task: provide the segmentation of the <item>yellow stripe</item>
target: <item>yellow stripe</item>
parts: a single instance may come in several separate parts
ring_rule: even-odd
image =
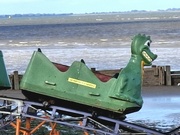
[[[92,88],[96,88],[96,84],[91,83],[80,80],[72,78],[68,78],[68,81],[73,83],[81,85]]]

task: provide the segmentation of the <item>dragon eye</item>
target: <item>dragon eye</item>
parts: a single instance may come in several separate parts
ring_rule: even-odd
[[[146,46],[150,47],[151,41],[149,40],[147,40],[144,45],[148,45]]]

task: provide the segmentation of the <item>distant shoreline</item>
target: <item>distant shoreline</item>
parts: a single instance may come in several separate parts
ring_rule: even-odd
[[[0,15],[0,18],[5,18],[10,16],[13,17],[34,17],[49,16],[64,16],[79,15],[95,15],[110,14],[125,14],[129,13],[127,14],[132,13],[150,13],[157,12],[155,13],[160,12],[180,12],[180,8],[169,8],[165,10],[150,11],[142,10],[136,10],[126,11],[112,12],[114,11],[110,12],[100,12],[84,13],[79,14],[69,13],[57,13],[59,14],[53,13],[37,13],[21,14],[8,14]]]
[[[145,11],[123,12],[113,12],[103,13],[75,14],[69,13],[71,14],[25,14],[5,15],[0,15],[0,26],[6,26],[25,25],[35,25],[54,24],[63,24],[82,23],[106,23],[111,22],[115,23],[124,22],[128,22],[153,21],[157,21],[162,20],[160,21],[167,20],[180,20],[180,10],[171,11],[153,11],[149,12]]]

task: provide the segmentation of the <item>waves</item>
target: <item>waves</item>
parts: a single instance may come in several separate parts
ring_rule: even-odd
[[[41,47],[42,51],[51,61],[64,64],[70,66],[73,61],[79,61],[83,58],[89,68],[96,68],[97,70],[110,69],[117,69],[124,68],[128,62],[130,58],[131,53],[130,52],[130,47],[113,48],[107,47],[92,48],[94,47],[89,48],[85,46],[83,47],[70,48],[64,47]],[[33,53],[33,51],[36,51],[39,47],[34,46],[34,47],[19,48],[9,49],[2,49],[5,61],[7,67],[8,73],[11,73],[16,70],[20,72],[20,73],[24,73],[28,64]],[[180,70],[179,65],[179,60],[180,48],[178,47],[152,47],[151,50],[158,55],[158,58],[152,63],[155,65],[160,66],[164,66],[169,65],[171,66],[171,70],[175,70],[176,71]]]
[[[152,40],[152,48],[159,57],[154,62],[155,65],[165,66],[163,65],[170,65],[173,70],[180,70],[178,53],[180,55],[180,48],[179,50],[180,41],[179,37],[180,33],[180,16],[176,13],[169,13],[166,15],[160,13],[158,14],[140,14],[120,14],[112,15],[90,16],[71,16],[71,18],[62,19],[63,18],[53,18],[54,23],[43,24],[42,20],[36,24],[13,25],[9,26],[0,26],[0,48],[3,52],[8,71],[9,73],[15,70],[22,72],[24,72],[33,52],[40,47],[50,60],[60,63],[70,65],[75,60],[84,59],[90,68],[105,69],[116,69],[123,68],[128,62],[130,55],[130,50],[131,38],[135,35],[139,33],[150,35]],[[66,22],[61,22],[60,19],[68,21]],[[50,18],[44,18],[46,21]],[[23,21],[19,18],[21,22]]]

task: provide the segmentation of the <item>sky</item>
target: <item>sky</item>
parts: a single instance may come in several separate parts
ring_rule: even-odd
[[[149,11],[164,10],[170,8],[180,8],[180,0],[0,0],[0,15],[4,15],[23,14],[28,14],[32,13],[34,14],[38,13],[42,14],[46,13],[49,14],[56,13],[54,14],[71,13],[77,14],[82,13],[105,12],[117,12],[121,11],[121,12],[125,11],[138,10],[145,10]]]

